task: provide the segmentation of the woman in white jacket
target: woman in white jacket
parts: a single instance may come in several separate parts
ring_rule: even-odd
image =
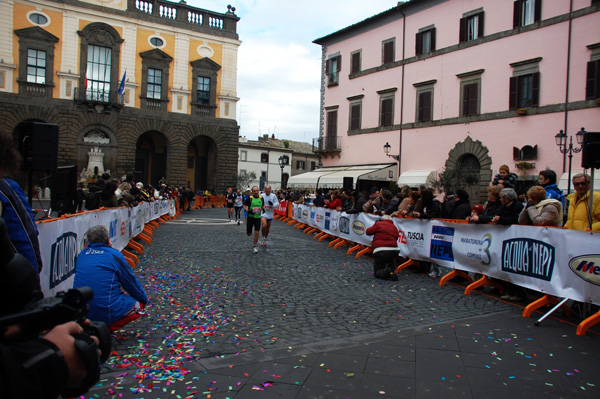
[[[527,191],[528,201],[526,206],[519,215],[519,224],[524,225],[549,226],[562,226],[563,220],[563,214],[562,205],[560,201],[553,199],[547,198],[545,189],[540,186],[534,186]]]

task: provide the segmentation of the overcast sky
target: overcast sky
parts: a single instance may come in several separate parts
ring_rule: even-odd
[[[319,135],[319,105],[321,48],[312,41],[396,6],[397,0],[233,0],[229,1],[215,0],[187,0],[188,5],[217,12],[226,12],[228,3],[236,8],[235,14],[241,18],[236,27],[242,44],[239,49],[238,60],[238,98],[237,117],[241,135],[253,140],[263,134],[275,134],[276,138],[310,142]]]

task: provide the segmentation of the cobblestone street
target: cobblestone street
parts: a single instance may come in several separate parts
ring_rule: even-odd
[[[156,230],[152,244],[147,246],[135,270],[150,297],[148,316],[133,323],[113,336],[113,355],[104,368],[100,384],[85,397],[194,397],[248,397],[266,390],[263,397],[348,397],[312,391],[307,387],[297,396],[301,381],[307,377],[310,370],[307,365],[315,366],[317,353],[340,350],[363,344],[381,342],[412,331],[430,332],[458,321],[476,320],[482,316],[497,314],[496,320],[517,315],[521,310],[480,292],[465,297],[462,287],[450,284],[440,288],[438,280],[412,271],[402,271],[397,282],[375,280],[372,275],[372,259],[347,256],[344,247],[336,250],[277,220],[273,222],[268,246],[255,255],[251,251],[251,239],[245,234],[245,225],[226,221],[226,209],[207,209],[188,212]],[[247,364],[297,355],[302,370],[290,365],[286,368],[291,385],[281,392],[273,376],[256,381],[246,391],[242,389],[259,367],[241,373],[235,364]],[[376,397],[414,397],[417,386],[411,391],[397,390]],[[207,376],[207,370],[224,369],[221,379]],[[599,349],[599,338],[590,333],[580,341],[589,340]],[[339,369],[351,369],[351,365],[339,364]],[[576,327],[567,326],[574,336]]]

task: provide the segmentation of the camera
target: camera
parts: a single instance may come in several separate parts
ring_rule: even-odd
[[[37,273],[24,256],[15,252],[9,238],[4,220],[0,217],[0,288],[0,343],[7,345],[36,338],[45,331],[70,321],[75,321],[81,325],[84,333],[75,335],[75,345],[85,364],[87,375],[81,386],[64,391],[61,395],[69,397],[79,396],[85,393],[99,380],[101,364],[107,360],[111,352],[111,334],[105,323],[99,322],[84,323],[89,308],[88,304],[93,297],[93,291],[87,287],[60,292],[55,297],[43,298]],[[18,326],[19,332],[15,338],[5,338],[6,330],[12,326]],[[93,341],[90,336],[98,338],[98,347]],[[99,358],[96,349],[100,349],[101,353]]]

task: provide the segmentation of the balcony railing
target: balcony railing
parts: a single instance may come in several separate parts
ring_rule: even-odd
[[[109,91],[86,89],[81,90],[75,87],[73,97],[76,104],[86,106],[89,108],[94,108],[98,112],[104,111],[105,112],[109,112],[114,109],[118,111],[124,106],[124,97],[116,91]]]
[[[210,117],[214,118],[215,116],[216,106],[197,104],[192,104],[195,108],[195,115],[197,116],[206,117]]]
[[[166,20],[179,22],[205,28],[211,30],[217,30],[226,33],[237,35],[236,31],[237,21],[240,19],[234,14],[235,9],[228,6],[229,11],[223,14],[188,6],[185,2],[175,3],[163,0],[128,0],[128,12],[138,12],[157,17]]]
[[[167,105],[169,101],[168,99],[166,100],[143,97],[142,98],[142,108],[153,111],[163,111],[167,110]]]
[[[337,153],[341,152],[341,137],[335,136],[323,136],[313,140],[313,152],[320,153]]]
[[[28,97],[41,98],[52,98],[52,92],[54,85],[39,84],[35,83],[28,82],[18,81],[20,93]]]

